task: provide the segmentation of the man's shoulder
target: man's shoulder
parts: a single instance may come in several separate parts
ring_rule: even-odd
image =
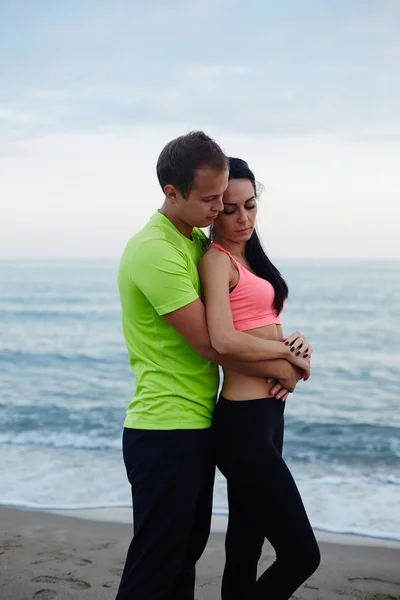
[[[157,223],[155,223],[150,220],[137,232],[128,240],[125,251],[131,254],[149,247],[153,244],[157,246],[164,243],[171,243],[171,237],[167,229],[162,227]]]
[[[148,244],[161,242],[169,240],[165,231],[158,227],[148,223],[140,230],[136,233],[128,240],[127,247],[132,250],[140,249],[144,244]]]
[[[179,236],[171,235],[170,230],[149,221],[144,227],[130,238],[127,243],[121,259],[121,265],[128,265],[131,267],[135,264],[139,265],[154,264],[159,263],[172,258],[180,260],[184,259],[186,253]]]
[[[189,255],[189,251],[187,247],[183,242],[179,232],[159,218],[156,214],[135,234],[129,239],[125,247],[124,256],[128,256],[132,259],[134,256],[139,257],[145,254],[153,254],[156,256],[165,256],[171,253],[182,255]],[[192,238],[201,249],[203,254],[206,251],[209,244],[209,240],[206,234],[200,228],[194,228],[192,234]]]

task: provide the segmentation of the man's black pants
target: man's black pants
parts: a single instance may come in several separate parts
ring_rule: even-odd
[[[210,429],[188,430],[151,430],[123,429],[123,454],[128,477],[132,491],[134,523],[134,536],[130,545],[116,600],[194,600],[195,566],[206,545],[210,530],[213,486],[215,469],[212,453]]]

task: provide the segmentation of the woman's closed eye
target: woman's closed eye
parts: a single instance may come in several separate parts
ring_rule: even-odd
[[[230,209],[232,210],[224,209],[224,214],[228,215],[230,215],[234,214],[236,211],[236,209]],[[256,208],[256,204],[253,205],[244,207],[248,210],[252,210]]]

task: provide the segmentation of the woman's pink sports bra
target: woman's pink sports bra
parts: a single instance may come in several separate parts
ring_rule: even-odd
[[[257,276],[244,267],[226,250],[218,244],[212,243],[209,247],[214,247],[228,255],[235,264],[239,273],[239,280],[235,288],[230,294],[230,302],[234,326],[236,330],[242,331],[249,330],[272,324],[281,325],[280,315],[276,315],[274,306],[275,292],[271,283]]]

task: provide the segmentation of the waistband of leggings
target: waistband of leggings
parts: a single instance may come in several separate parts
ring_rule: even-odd
[[[254,399],[235,400],[231,400],[226,398],[220,394],[218,399],[218,403],[220,402],[224,404],[235,405],[241,406],[249,404],[249,405],[253,405],[262,403],[268,400],[273,400],[277,402],[279,402],[280,401],[275,398],[271,397],[266,397]]]

